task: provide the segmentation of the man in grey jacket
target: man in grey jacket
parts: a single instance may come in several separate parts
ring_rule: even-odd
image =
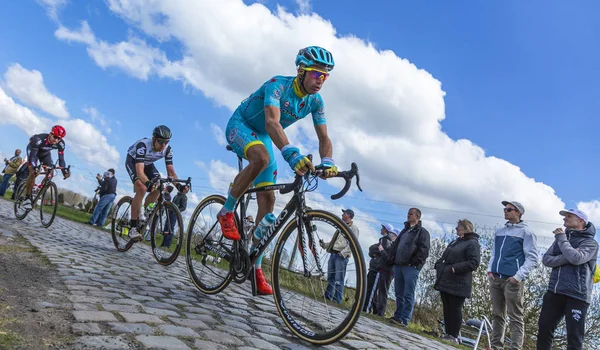
[[[589,222],[586,214],[577,209],[561,210],[560,215],[564,216],[565,233],[561,227],[554,230],[555,240],[543,257],[543,264],[552,268],[548,289],[544,297],[538,324],[539,328],[538,332],[537,345],[538,350],[550,350],[552,346],[554,333],[560,321],[565,318],[567,337],[567,350],[583,349],[583,341],[585,329],[585,320],[588,308],[591,301],[593,286],[593,279],[598,253],[598,244],[594,238],[596,232],[593,224]]]
[[[511,342],[508,349],[522,349],[524,337],[524,312],[523,308],[524,296],[524,284],[529,274],[538,264],[539,256],[537,246],[537,238],[533,231],[522,220],[525,210],[521,203],[514,201],[503,201],[504,209],[504,216],[507,221],[504,227],[497,230],[495,234],[493,248],[488,269],[488,276],[490,284],[490,294],[492,305],[493,320],[492,349],[496,350],[503,349],[507,314],[510,320],[509,325]]]

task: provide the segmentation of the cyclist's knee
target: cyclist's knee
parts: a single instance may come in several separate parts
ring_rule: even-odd
[[[265,146],[261,144],[262,145],[256,145],[249,148],[246,155],[249,162],[249,164],[259,167],[263,169],[267,167],[270,161],[270,156]]]
[[[142,196],[146,193],[147,189],[147,187],[138,179],[135,183],[135,191],[136,195],[142,195]]]
[[[265,202],[267,204],[271,204],[275,202],[276,198],[274,191],[266,191],[262,192],[257,192],[257,200],[261,202]]]

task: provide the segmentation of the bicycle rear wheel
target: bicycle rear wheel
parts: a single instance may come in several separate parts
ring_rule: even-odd
[[[152,223],[150,233],[153,256],[161,265],[170,265],[176,260],[180,253],[181,248],[183,244],[183,220],[177,206],[170,202],[163,202],[158,210],[155,210],[151,219]]]
[[[132,198],[128,196],[125,196],[119,200],[114,210],[111,227],[111,231],[112,239],[116,249],[120,252],[124,252],[130,249],[134,242],[130,240],[128,235],[130,227],[131,209],[131,204]]]
[[[202,292],[208,294],[216,294],[225,289],[232,279],[232,274],[230,268],[232,246],[234,242],[223,237],[220,225],[217,220],[217,215],[225,202],[225,197],[218,195],[210,195],[200,202],[194,211],[189,223],[186,250],[186,262],[189,275],[196,287]],[[236,222],[240,228],[239,219],[236,212]]]
[[[40,196],[40,219],[43,227],[47,228],[52,224],[55,218],[58,205],[57,185],[49,180],[44,187]]]
[[[313,344],[324,345],[332,343],[340,339],[350,332],[360,316],[365,299],[366,281],[366,272],[363,254],[359,242],[347,225],[336,216],[326,211],[309,210],[302,217],[302,227],[298,227],[297,220],[291,220],[284,229],[277,242],[271,267],[275,304],[284,322],[293,333],[300,338]],[[334,236],[348,243],[350,257],[344,258],[341,254],[328,252],[317,243],[320,238],[327,242],[331,241]],[[330,273],[332,278],[335,273],[334,268],[339,266],[343,277],[344,285],[328,283],[327,278]],[[325,263],[329,258],[329,268]]]
[[[15,217],[19,220],[23,220],[27,215],[29,211],[21,206],[21,204],[25,198],[25,182],[22,182],[18,187],[15,193],[14,210]]]

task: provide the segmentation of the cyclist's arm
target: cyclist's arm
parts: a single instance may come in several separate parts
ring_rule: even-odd
[[[173,164],[173,151],[170,145],[169,145],[166,151],[165,161],[168,177],[173,178],[177,178],[177,174],[175,172]]]
[[[170,164],[166,166],[168,177],[171,178],[177,179],[177,173],[176,175],[175,170],[173,164]]]
[[[280,109],[275,106],[267,105],[269,106],[265,106],[265,126],[266,130],[276,147],[281,150],[285,146],[289,144],[289,141],[285,133],[283,128],[280,123]]]
[[[65,168],[66,166],[65,160],[64,157],[64,151],[66,146],[63,140],[61,140],[58,144],[58,152],[59,162],[59,166]]]
[[[332,158],[332,143],[328,135],[327,128],[326,124],[318,124],[320,125],[315,125],[315,129],[319,140],[319,151],[321,159],[325,157]]]
[[[319,141],[319,151],[321,159],[325,157],[332,158],[332,143],[328,135],[325,115],[324,108],[324,103],[320,95],[318,93],[312,101],[311,106],[311,113],[314,125]]]
[[[33,167],[37,166],[38,162],[38,158],[39,146],[41,142],[38,137],[33,137],[35,138],[32,138],[29,145],[28,156],[28,165],[32,167]]]

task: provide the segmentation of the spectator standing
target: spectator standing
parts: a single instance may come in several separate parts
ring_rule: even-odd
[[[506,317],[508,313],[511,344],[510,342],[509,349],[522,349],[524,337],[524,313],[523,309],[524,295],[524,284],[529,274],[537,265],[539,261],[536,235],[522,219],[525,209],[521,203],[514,201],[503,201],[506,224],[495,232],[493,247],[488,269],[488,277],[490,284],[490,293],[493,317],[492,346],[493,350],[503,349],[506,325]]]
[[[3,173],[4,175],[1,183],[0,184],[0,197],[4,196],[9,184],[10,179],[15,175],[20,166],[22,162],[21,150],[16,148],[14,156],[9,159],[4,158],[5,166]]]
[[[563,222],[566,232],[561,228],[554,229],[555,240],[543,257],[542,261],[545,266],[552,268],[547,292],[544,296],[538,324],[539,328],[538,332],[537,345],[537,350],[551,350],[553,341],[554,333],[561,320],[565,318],[568,350],[576,350],[583,349],[583,342],[585,330],[585,320],[592,297],[593,285],[593,280],[598,254],[598,244],[594,239],[596,232],[594,224],[589,222],[586,214],[577,209],[561,210],[560,215],[564,216]]]
[[[369,263],[369,270],[367,276],[367,299],[363,308],[363,312],[378,314],[379,311],[378,306],[378,289],[379,281],[382,277],[380,270],[382,265],[388,265],[381,259],[382,255],[382,251],[390,247],[392,243],[391,235],[394,229],[392,225],[388,223],[382,223],[380,232],[382,236],[377,242],[369,247],[369,255],[371,259]]]
[[[414,305],[414,296],[419,274],[429,255],[430,243],[430,236],[428,231],[422,226],[421,217],[421,211],[417,208],[410,208],[407,215],[407,220],[404,224],[404,228],[394,242],[390,256],[393,257],[393,269],[395,282],[396,306],[396,310],[393,316],[389,320],[393,323],[403,326],[407,326],[412,317]]]
[[[325,242],[321,239],[319,243],[321,247],[331,254],[328,261],[328,276],[327,280],[328,282],[324,297],[328,300],[332,300],[340,305],[343,300],[343,295],[345,279],[346,267],[351,253],[350,248],[346,239],[339,234],[335,242]],[[349,227],[357,238],[359,235],[359,228],[353,224],[354,212],[350,209],[343,209],[342,219]]]
[[[111,208],[116,196],[117,180],[114,176],[116,171],[112,168],[104,173],[102,177],[98,174],[96,178],[100,186],[99,195],[100,197],[91,217],[89,224],[102,227],[105,225],[105,221]]]
[[[434,289],[439,290],[443,306],[444,324],[446,334],[443,338],[456,343],[460,343],[458,339],[463,320],[462,313],[462,309],[466,298],[471,297],[473,279],[472,274],[478,267],[480,263],[480,250],[479,237],[474,231],[474,225],[466,219],[458,220],[456,230],[457,238],[448,245],[441,257],[435,264],[436,276],[436,281],[434,285]]]
[[[175,196],[172,201],[178,208],[181,214],[185,211],[187,207],[187,194],[189,190],[189,186],[185,185]],[[173,211],[169,211],[169,219],[168,221],[170,225],[170,232],[173,233],[175,228],[175,224],[177,221],[176,213]],[[173,234],[165,234],[162,246],[170,247],[173,238]]]

